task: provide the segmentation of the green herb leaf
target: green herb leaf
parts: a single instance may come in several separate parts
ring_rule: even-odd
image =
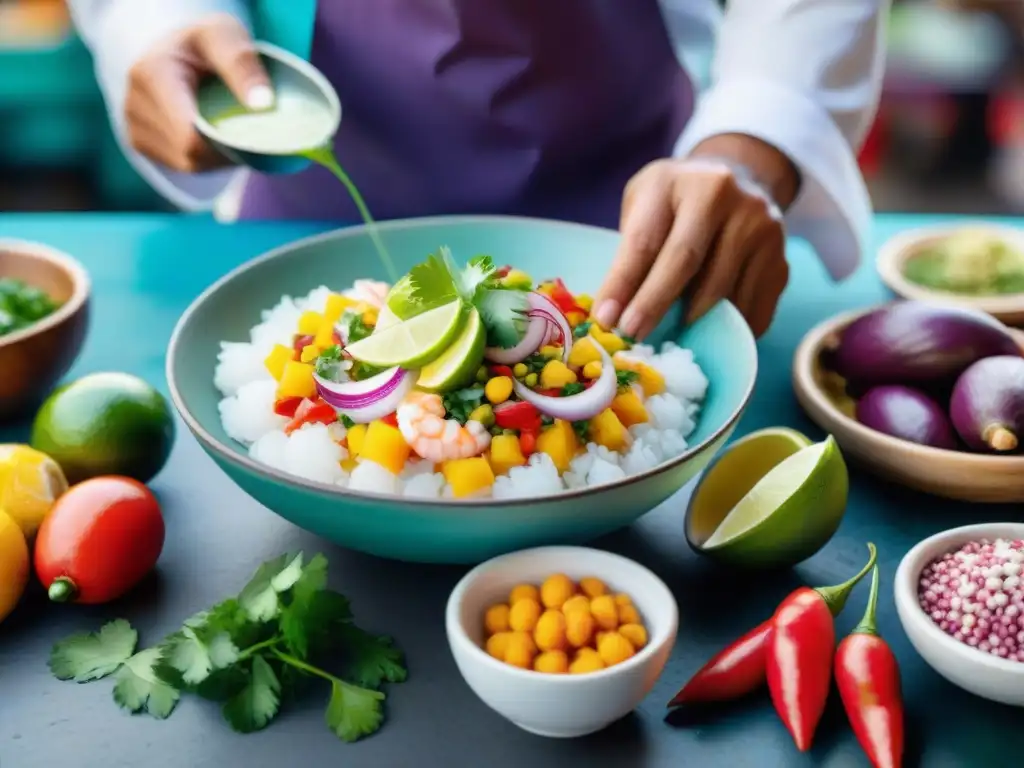
[[[307,656],[309,651],[309,636],[323,618],[317,612],[318,605],[317,596],[325,589],[327,581],[327,559],[319,554],[311,559],[302,570],[301,575],[292,588],[290,602],[280,610],[279,625],[286,646],[291,653],[304,660]]]
[[[639,379],[639,375],[637,372],[629,370],[617,370],[616,372],[617,386],[620,391],[629,388],[633,383]]]
[[[430,305],[440,305],[456,300],[459,296],[455,278],[455,273],[446,261],[446,256],[450,259],[446,248],[441,248],[439,254],[432,254],[423,262],[415,266],[409,271],[410,291],[410,301],[415,304]]]
[[[114,672],[133,655],[138,639],[138,632],[124,619],[117,619],[102,626],[98,632],[75,634],[54,645],[50,655],[49,666],[54,676],[61,680],[73,680],[80,683],[100,679]]]
[[[386,696],[380,692],[351,685],[335,678],[332,682],[331,696],[325,714],[325,720],[329,728],[343,741],[352,742],[376,732],[380,728],[383,721],[383,711],[382,702]]]
[[[250,733],[266,727],[278,713],[280,705],[281,684],[273,669],[262,656],[256,655],[251,659],[248,684],[239,692],[223,704],[222,711],[225,718],[234,731],[241,733]]]
[[[490,285],[496,269],[491,258],[485,255],[474,256],[468,263],[466,267],[458,276],[459,292],[463,299],[469,303],[475,303],[481,290]]]
[[[165,719],[172,713],[180,698],[180,692],[169,685],[158,676],[155,669],[160,660],[161,651],[157,648],[150,648],[136,654],[124,662],[116,674],[113,697],[118,706],[133,714],[144,712],[158,719]]]
[[[572,426],[579,440],[585,445],[589,440],[589,434],[590,420],[572,421]]]
[[[260,566],[256,573],[239,595],[239,602],[251,619],[258,622],[269,621],[276,617],[280,608],[279,594],[291,588],[301,576],[303,571],[302,553],[283,555]]]
[[[377,689],[385,681],[393,683],[404,682],[407,678],[407,671],[403,664],[403,654],[388,637],[374,635],[349,624],[340,632],[340,640],[346,656],[346,677],[362,687]]]
[[[586,337],[589,333],[592,321],[586,320],[576,326],[573,331],[574,338],[579,339]]]
[[[202,637],[195,627],[185,626],[181,631],[170,636],[161,647],[161,652],[166,663],[180,674],[182,680],[186,685],[195,686],[207,679],[213,671],[225,668],[238,660],[239,652],[227,632],[221,631]]]
[[[477,307],[487,331],[488,345],[504,348],[512,348],[521,341],[525,332],[528,304],[525,292],[508,290],[484,289],[477,302]]]
[[[581,382],[572,382],[563,386],[560,393],[560,396],[567,397],[582,393],[586,388]]]

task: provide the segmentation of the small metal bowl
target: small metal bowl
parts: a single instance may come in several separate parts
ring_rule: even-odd
[[[0,419],[24,416],[30,407],[43,399],[70,368],[79,355],[88,328],[90,281],[84,268],[70,256],[42,244],[13,240],[0,240],[0,278],[12,278],[21,280],[44,291],[60,304],[54,312],[33,325],[0,337]]]
[[[213,122],[219,118],[245,109],[220,78],[211,77],[201,82],[197,94],[198,113],[194,121],[196,129],[216,150],[236,164],[247,166],[259,172],[269,174],[287,174],[299,172],[311,164],[311,159],[286,152],[277,153],[250,146],[239,146],[227,142]],[[269,75],[276,98],[289,93],[299,93],[312,97],[323,104],[332,114],[332,126],[329,134],[324,136],[321,145],[328,145],[336,134],[341,120],[341,105],[336,92],[324,75],[309,63],[290,53],[266,42],[258,42],[254,45]]]

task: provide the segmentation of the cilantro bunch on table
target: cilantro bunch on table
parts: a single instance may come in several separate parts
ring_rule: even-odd
[[[219,703],[225,720],[236,732],[247,733],[265,728],[279,713],[284,702],[302,693],[309,682],[329,686],[325,723],[341,739],[349,743],[379,730],[384,719],[382,683],[404,682],[407,674],[400,650],[388,639],[357,628],[347,598],[327,587],[327,560],[320,554],[306,561],[301,553],[285,555],[263,564],[240,593],[186,620],[180,628],[154,647],[138,650],[138,632],[123,618],[107,623],[98,632],[76,634],[54,645],[48,665],[57,679],[87,682],[114,675],[113,699],[122,709],[163,719],[171,715],[182,695],[191,694]]]

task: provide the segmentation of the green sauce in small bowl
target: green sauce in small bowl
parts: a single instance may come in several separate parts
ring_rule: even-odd
[[[53,313],[60,305],[43,291],[20,280],[9,279],[0,279],[0,337],[30,326]]]
[[[999,296],[1024,293],[1024,252],[1006,241],[989,233],[966,230],[949,236],[925,248],[907,259],[902,268],[903,275],[911,283],[934,290],[964,296]]]

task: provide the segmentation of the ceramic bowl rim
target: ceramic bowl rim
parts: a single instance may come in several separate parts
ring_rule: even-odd
[[[282,48],[263,41],[258,41],[253,44],[255,50],[293,69],[316,86],[326,100],[331,111],[331,129],[329,135],[325,137],[324,143],[330,142],[339,129],[342,111],[340,101],[337,93],[325,76],[312,64]],[[245,146],[224,139],[222,133],[197,110],[194,120],[195,128],[208,139],[236,151],[271,157],[290,157],[295,155],[295,151],[269,151],[264,148]]]
[[[859,317],[903,300],[896,301],[837,314],[821,322],[805,334],[798,345],[793,357],[792,372],[793,378],[806,378],[812,385],[805,388],[806,395],[818,408],[827,412],[848,432],[875,446],[888,445],[905,453],[915,453],[921,458],[945,461],[955,461],[968,468],[984,471],[996,466],[1017,468],[1024,472],[1024,455],[999,456],[926,446],[899,439],[874,430],[849,417],[836,406],[817,383],[813,375],[816,354],[828,336],[843,329]]]
[[[86,303],[91,291],[91,284],[87,271],[78,261],[65,252],[51,246],[39,242],[12,238],[0,238],[0,251],[14,252],[39,261],[45,261],[63,271],[71,279],[72,289],[71,296],[51,314],[20,330],[0,337],[0,349],[11,346],[57,327],[78,313]]]
[[[945,530],[929,536],[915,544],[900,561],[894,580],[894,598],[898,608],[897,612],[906,632],[906,624],[911,623],[921,631],[938,652],[971,665],[978,666],[1024,678],[1024,663],[1001,658],[970,647],[954,639],[939,628],[919,605],[917,597],[917,586],[920,573],[931,560],[964,544],[982,538],[992,538],[997,535],[992,531],[1010,531],[1013,536],[1024,538],[1024,523],[1005,522],[999,523],[990,522],[962,526]],[[906,611],[899,611],[899,605],[906,606]]]
[[[620,554],[592,547],[552,545],[519,550],[495,557],[476,566],[463,576],[450,593],[445,610],[445,626],[450,645],[457,645],[460,651],[474,657],[495,673],[510,675],[515,680],[548,682],[566,687],[586,685],[588,681],[600,680],[627,673],[646,664],[666,646],[678,632],[679,612],[675,597],[662,579],[644,565]],[[510,561],[514,562],[533,555],[547,555],[561,563],[571,558],[584,559],[596,556],[614,561],[624,569],[630,569],[649,581],[657,596],[651,599],[668,608],[666,627],[656,635],[648,638],[648,643],[636,654],[622,663],[583,675],[546,675],[512,666],[495,659],[471,639],[463,626],[460,615],[466,594],[475,583],[488,572]]]
[[[185,405],[176,380],[174,365],[183,330],[202,305],[225,285],[247,271],[295,249],[333,238],[355,238],[367,232],[365,224],[329,231],[292,241],[258,256],[233,269],[202,292],[181,315],[172,334],[166,353],[165,373],[172,402],[190,430],[205,446],[223,460],[239,468],[293,488],[307,490],[338,499],[354,498],[369,502],[400,503],[405,507],[428,509],[453,507],[487,509],[582,499],[633,485],[671,470],[700,454],[735,426],[750,400],[757,380],[758,360],[755,340],[748,330],[746,345],[753,373],[737,406],[725,421],[706,438],[683,453],[652,468],[610,483],[524,498],[488,499],[471,498],[459,499],[407,497],[375,492],[357,491],[288,474],[239,453],[223,444],[202,426]],[[384,232],[414,227],[467,224],[485,224],[489,222],[541,224],[548,227],[577,228],[607,232],[615,231],[589,225],[530,217],[503,215],[466,215],[462,216],[440,216],[392,220],[379,223],[378,230]],[[728,311],[738,314],[734,306],[725,300]]]
[[[993,315],[1009,314],[1024,311],[1024,292],[989,296],[967,296],[938,290],[915,284],[905,277],[903,270],[906,261],[917,255],[924,247],[964,231],[974,231],[983,232],[997,239],[1013,243],[1024,249],[1024,230],[1004,224],[978,220],[966,220],[962,222],[937,224],[917,228],[897,234],[883,243],[876,256],[876,268],[882,281],[896,294],[908,299],[933,301],[972,307]]]

